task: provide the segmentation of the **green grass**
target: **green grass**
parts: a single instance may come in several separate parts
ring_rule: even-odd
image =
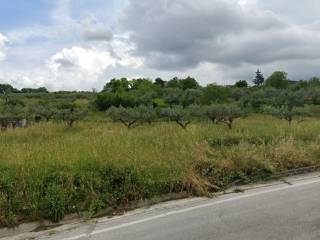
[[[320,121],[312,118],[300,124],[294,123],[291,127],[284,121],[267,116],[257,115],[235,121],[235,129],[229,131],[225,125],[215,125],[209,122],[192,123],[186,132],[174,123],[156,123],[150,126],[145,124],[130,131],[120,124],[109,122],[98,116],[77,124],[75,128],[70,129],[55,123],[42,124],[26,129],[9,130],[0,134],[0,225],[9,226],[20,222],[41,219],[61,220],[65,214],[86,211],[92,214],[104,208],[110,207],[116,210],[117,206],[132,201],[149,198],[162,194],[186,191],[193,195],[203,195],[212,190],[224,189],[227,185],[235,181],[248,182],[258,178],[263,178],[282,171],[302,167],[317,165],[320,159],[319,136]]]

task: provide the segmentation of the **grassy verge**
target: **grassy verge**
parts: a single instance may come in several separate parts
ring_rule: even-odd
[[[285,122],[271,117],[257,115],[236,122],[234,129],[230,131],[223,125],[216,125],[206,122],[192,124],[186,132],[173,123],[158,123],[142,126],[132,130],[128,130],[119,124],[100,121],[79,123],[75,128],[71,129],[53,123],[43,124],[27,129],[18,129],[0,133],[0,226],[14,225],[20,222],[40,219],[61,220],[65,214],[88,211],[91,215],[104,208],[113,208],[136,200],[147,199],[162,194],[186,191],[193,195],[203,195],[210,191],[222,190],[231,183],[236,181],[249,182],[255,179],[267,177],[285,170],[316,165],[320,164],[319,132],[320,122],[314,119],[290,126]]]

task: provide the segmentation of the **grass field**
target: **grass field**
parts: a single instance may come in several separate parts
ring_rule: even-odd
[[[235,121],[235,128],[231,131],[224,125],[215,125],[210,122],[200,122],[191,124],[187,131],[172,123],[160,123],[148,124],[129,130],[119,124],[109,122],[101,118],[76,124],[75,128],[68,128],[63,124],[45,123],[25,129],[9,130],[0,134],[0,226],[10,226],[20,222],[41,219],[61,220],[65,214],[85,211],[91,214],[105,208],[115,208],[120,204],[125,204],[131,201],[149,198],[162,194],[186,191],[193,195],[204,195],[211,191],[221,190],[231,183],[237,181],[247,182],[289,169],[320,164],[319,132],[320,120],[310,119],[301,123],[294,123],[290,127],[287,122],[268,116],[256,115]]]

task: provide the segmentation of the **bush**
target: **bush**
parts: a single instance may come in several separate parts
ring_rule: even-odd
[[[64,193],[61,186],[54,184],[48,186],[41,201],[40,206],[41,211],[44,218],[51,220],[53,222],[58,222],[64,218],[65,212],[65,198]]]
[[[109,92],[104,92],[99,94],[98,94],[94,102],[94,103],[98,110],[103,111],[107,110],[108,109],[113,106],[116,107],[121,107],[119,106],[128,107],[134,107],[136,104],[136,99],[131,92],[115,92],[117,93]]]

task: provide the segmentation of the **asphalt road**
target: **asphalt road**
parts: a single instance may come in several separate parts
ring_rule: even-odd
[[[284,183],[247,190],[243,193],[229,194],[212,199],[195,199],[180,201],[159,205],[151,209],[113,219],[101,219],[94,222],[83,224],[67,231],[52,233],[35,239],[66,240],[152,240],[205,240],[209,239],[226,240],[240,239],[249,240],[273,240],[282,239],[289,240],[320,239],[320,179],[317,175],[306,179],[290,179],[291,184]]]

